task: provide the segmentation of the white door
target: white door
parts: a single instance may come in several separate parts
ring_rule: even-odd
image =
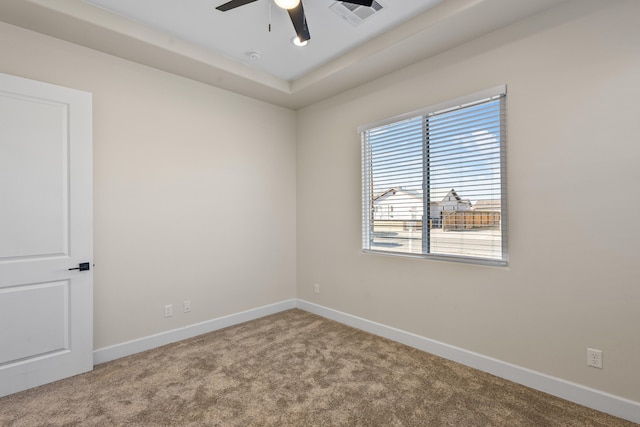
[[[1,396],[91,370],[93,365],[92,180],[92,94],[8,75],[0,74],[0,392]],[[90,270],[69,270],[89,262]]]

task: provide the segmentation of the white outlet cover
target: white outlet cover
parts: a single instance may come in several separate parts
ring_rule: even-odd
[[[593,367],[602,369],[603,366],[602,361],[602,351],[600,350],[588,348],[587,351],[587,365]]]

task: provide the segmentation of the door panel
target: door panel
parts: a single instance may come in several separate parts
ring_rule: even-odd
[[[68,270],[83,262],[92,262],[92,138],[91,95],[85,92],[11,76],[0,74],[0,385],[0,396],[91,370],[93,366],[93,271]]]
[[[67,188],[69,168],[68,161],[68,134],[66,122],[69,116],[68,105],[4,93],[0,100],[0,117],[2,121],[2,157],[0,161],[0,191],[4,205],[0,212],[0,221],[6,233],[0,241],[0,259],[15,258],[29,256],[68,255],[68,193]]]
[[[44,284],[25,285],[0,289],[0,298],[3,302],[3,309],[0,313],[0,325],[20,325],[20,327],[4,327],[0,329],[0,342],[13,344],[0,347],[0,364],[41,356],[58,351],[64,352],[69,351],[68,341],[69,323],[68,311],[69,299],[69,281],[61,281]]]

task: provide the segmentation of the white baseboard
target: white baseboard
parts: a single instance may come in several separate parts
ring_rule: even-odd
[[[221,317],[207,321],[164,332],[115,345],[94,350],[93,355],[94,365],[103,363],[175,342],[193,337],[227,327],[242,323],[287,310],[295,308],[297,301],[292,299]]]
[[[640,423],[640,403],[551,376],[489,357],[375,322],[332,309],[302,300],[297,299],[297,307],[301,309],[338,322],[409,346],[462,364],[497,376],[514,382],[561,398],[636,423]]]

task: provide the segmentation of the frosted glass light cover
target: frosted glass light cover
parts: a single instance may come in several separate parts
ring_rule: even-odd
[[[277,6],[278,6],[284,9],[292,9],[296,7],[297,7],[300,2],[300,0],[274,0]]]

